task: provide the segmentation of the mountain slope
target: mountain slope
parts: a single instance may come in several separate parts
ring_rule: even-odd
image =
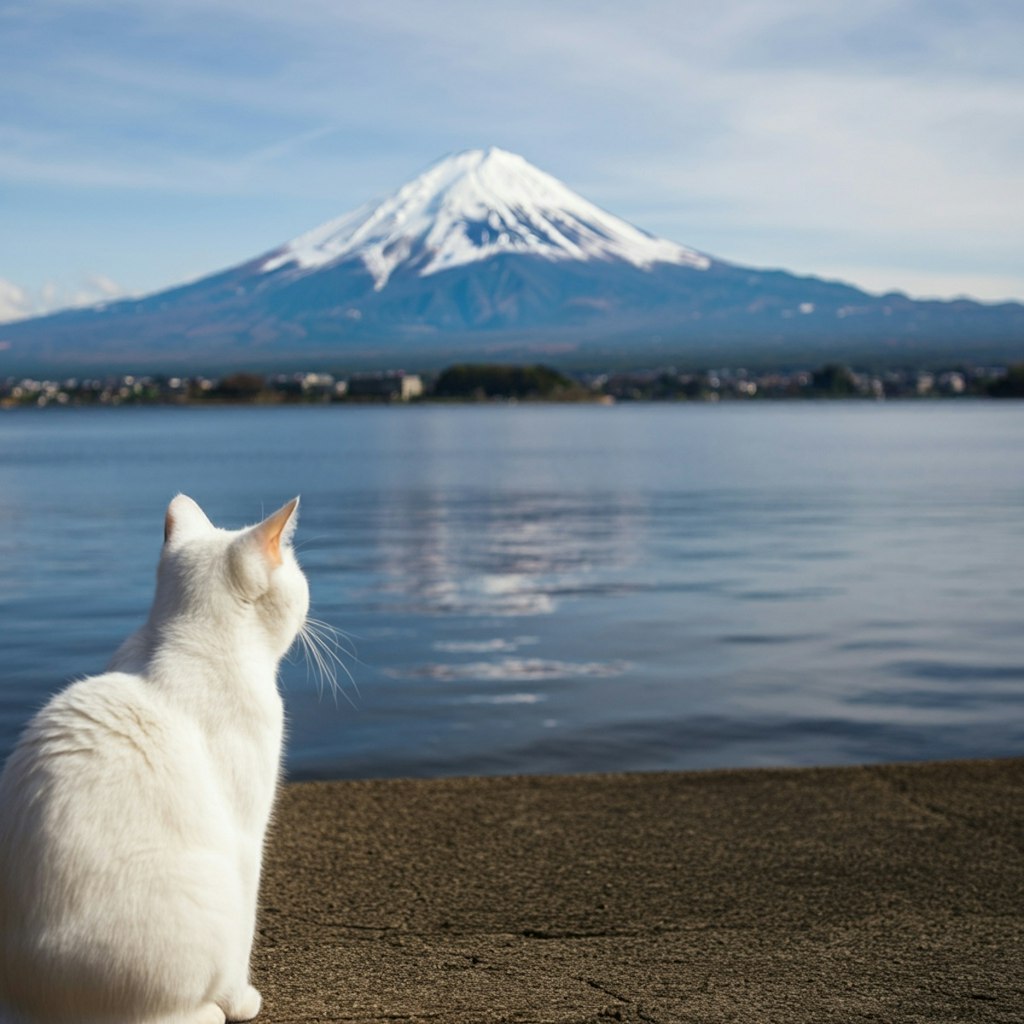
[[[518,156],[493,148],[446,158],[381,202],[370,203],[237,267],[151,296],[0,326],[0,370],[37,366],[197,369],[232,366],[291,366],[438,362],[453,356],[496,353],[512,358],[547,350],[584,359],[648,360],[662,353],[680,361],[782,361],[854,353],[920,360],[946,353],[978,361],[1022,356],[1024,305],[914,301],[897,294],[875,297],[843,283],[733,265],[649,234],[600,209]]]
[[[264,272],[290,266],[304,271],[358,256],[373,278],[375,290],[382,290],[399,267],[423,277],[505,254],[533,256],[552,261],[616,260],[645,270],[657,262],[707,268],[708,258],[682,246],[652,236],[599,209],[517,155],[493,147],[487,151],[468,151],[445,159],[380,203],[368,205],[293,240],[261,264]]]

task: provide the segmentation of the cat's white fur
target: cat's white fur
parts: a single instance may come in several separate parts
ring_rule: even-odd
[[[180,494],[169,507],[154,601],[147,623],[121,646],[105,674],[74,683],[51,700],[30,722],[0,777],[0,1020],[40,1024],[210,1024],[249,1019],[258,1013],[262,998],[248,980],[263,844],[278,781],[284,712],[277,686],[277,666],[305,622],[309,590],[290,546],[298,498],[257,526],[234,532],[215,528],[195,502]]]

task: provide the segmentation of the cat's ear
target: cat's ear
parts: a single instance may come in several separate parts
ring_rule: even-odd
[[[178,540],[187,535],[214,529],[212,524],[198,504],[191,498],[183,494],[179,494],[170,502],[165,516],[164,537],[165,544],[172,540]]]
[[[259,551],[264,555],[268,564],[273,568],[282,564],[281,546],[289,542],[297,524],[300,498],[297,496],[252,529],[251,534]]]
[[[297,521],[298,496],[258,524],[245,531],[233,542],[230,554],[231,572],[242,593],[250,599],[256,599],[267,591],[270,585],[270,573],[283,563],[282,546],[289,542]]]

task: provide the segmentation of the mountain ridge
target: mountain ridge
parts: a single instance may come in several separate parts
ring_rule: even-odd
[[[384,200],[368,203],[285,244],[261,266],[266,273],[290,265],[306,270],[358,255],[374,278],[375,290],[382,290],[396,267],[404,263],[422,277],[504,253],[538,256],[547,260],[616,258],[644,269],[657,262],[684,264],[704,270],[711,262],[708,256],[643,231],[590,203],[516,154],[494,147],[484,150],[470,150],[444,158]]]
[[[548,349],[582,362],[592,357],[644,361],[661,354],[679,361],[780,361],[858,352],[887,360],[945,354],[978,361],[1024,355],[1024,304],[911,299],[898,292],[874,296],[844,282],[737,265],[650,234],[594,205],[521,157],[495,147],[447,156],[401,188],[234,267],[146,296],[0,325],[0,372],[30,365],[147,368],[193,366],[293,366],[410,362],[425,366],[445,358],[500,353],[510,359]]]

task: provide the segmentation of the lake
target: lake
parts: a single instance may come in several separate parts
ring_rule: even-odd
[[[345,633],[343,692],[334,698],[300,657],[284,665],[282,680],[290,722],[288,768],[291,778],[598,771],[840,763],[1021,754],[1024,741],[1024,404],[957,402],[721,405],[193,408],[14,410],[0,415],[0,756],[6,756],[28,716],[66,680],[101,671],[118,643],[146,617],[167,501],[180,489],[196,498],[219,526],[241,526],[302,493],[298,553],[310,579],[314,615]]]

